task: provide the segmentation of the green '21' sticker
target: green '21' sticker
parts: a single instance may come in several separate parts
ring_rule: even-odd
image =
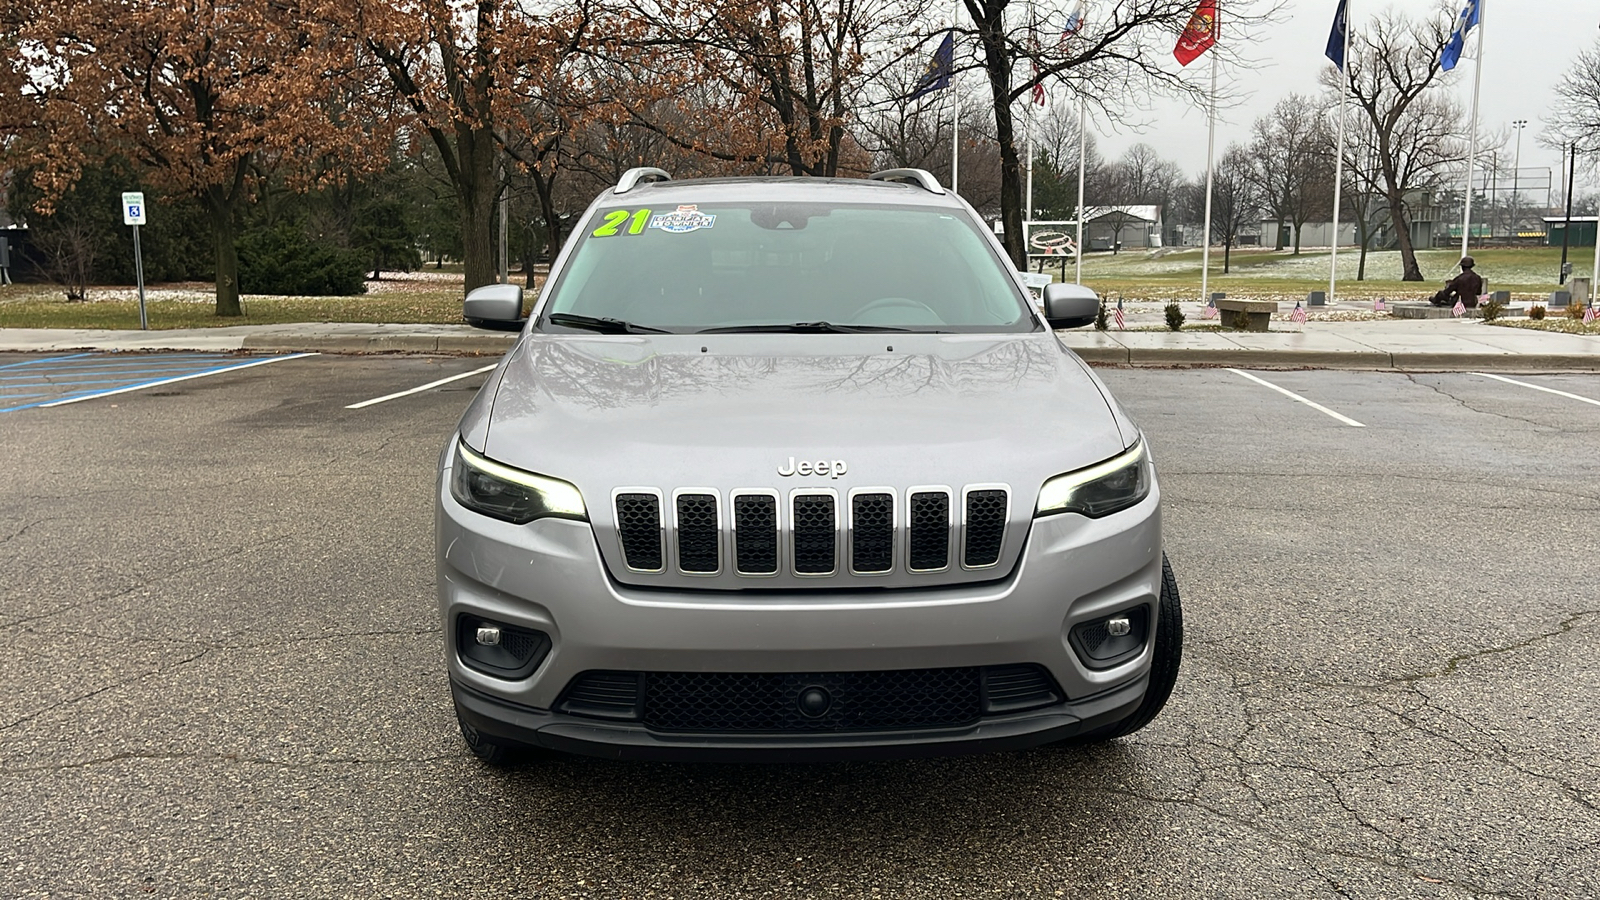
[[[597,238],[614,236],[619,234],[624,223],[627,223],[626,235],[638,235],[644,231],[652,211],[648,209],[640,209],[635,212],[631,212],[624,210],[616,210],[606,214],[603,224],[592,232],[592,236]]]

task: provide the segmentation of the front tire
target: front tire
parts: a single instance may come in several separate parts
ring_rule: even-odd
[[[1158,607],[1157,627],[1148,687],[1143,699],[1133,713],[1125,719],[1066,740],[1063,744],[1080,744],[1097,743],[1126,736],[1148,725],[1162,710],[1172,693],[1181,665],[1183,637],[1183,620],[1178,586],[1169,562],[1163,552],[1162,563],[1162,584]]]

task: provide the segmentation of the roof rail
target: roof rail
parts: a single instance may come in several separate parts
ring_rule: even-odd
[[[619,194],[627,193],[639,184],[661,181],[670,181],[672,176],[667,172],[659,168],[651,167],[635,167],[626,171],[622,176],[614,189],[614,193]]]
[[[895,168],[870,174],[867,179],[891,182],[913,182],[930,192],[938,194],[945,194],[946,190],[941,186],[934,175],[926,170],[918,168]]]

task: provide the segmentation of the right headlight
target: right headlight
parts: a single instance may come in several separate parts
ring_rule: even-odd
[[[586,511],[580,492],[570,483],[507,466],[480,455],[458,440],[455,462],[451,475],[451,492],[457,501],[476,512],[517,524],[524,524],[540,518],[553,517],[586,520]]]
[[[1153,480],[1150,462],[1142,437],[1133,446],[1113,458],[1089,467],[1049,479],[1041,489],[1035,515],[1037,517],[1069,512],[1075,512],[1091,518],[1103,517],[1135,505],[1148,496]]]

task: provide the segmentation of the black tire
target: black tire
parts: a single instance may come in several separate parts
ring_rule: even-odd
[[[1131,715],[1121,721],[1074,737],[1063,742],[1067,744],[1097,743],[1126,736],[1148,725],[1161,711],[1170,697],[1178,677],[1182,658],[1183,622],[1179,590],[1169,562],[1163,552],[1162,567],[1162,584],[1158,607],[1157,629],[1148,688],[1140,704]]]
[[[468,750],[478,759],[488,765],[499,767],[508,766],[520,761],[523,757],[522,748],[518,745],[492,739],[465,721],[460,715],[458,710],[457,718],[460,731]]]

